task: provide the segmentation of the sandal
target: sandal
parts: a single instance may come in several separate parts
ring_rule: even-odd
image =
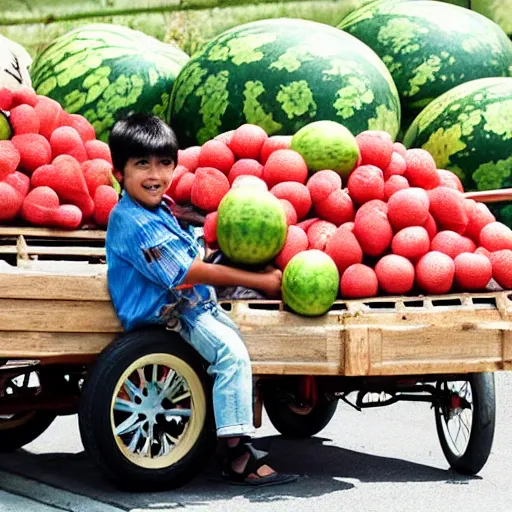
[[[242,485],[256,487],[262,487],[292,483],[298,480],[298,475],[288,474],[282,474],[275,472],[268,475],[259,475],[258,470],[264,465],[263,460],[268,456],[267,452],[254,448],[251,442],[251,437],[243,436],[235,447],[227,449],[227,453],[224,462],[222,475],[230,483],[234,485]],[[232,466],[235,461],[246,454],[249,454],[249,458],[243,472],[239,473],[234,470]],[[256,477],[250,477],[250,475],[256,475]]]

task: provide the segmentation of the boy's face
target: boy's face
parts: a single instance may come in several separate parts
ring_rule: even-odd
[[[172,177],[175,165],[171,158],[166,157],[148,156],[142,157],[130,158],[125,165],[123,181],[124,188],[131,197],[143,206],[153,208],[159,205],[164,194],[172,181]]]

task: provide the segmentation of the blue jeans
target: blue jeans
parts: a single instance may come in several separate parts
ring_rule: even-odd
[[[234,437],[254,433],[253,418],[253,412],[252,371],[248,351],[240,336],[237,326],[224,312],[213,306],[212,308],[202,312],[194,318],[186,315],[182,324],[181,335],[210,365],[207,372],[214,377],[213,392],[213,405],[218,437]]]

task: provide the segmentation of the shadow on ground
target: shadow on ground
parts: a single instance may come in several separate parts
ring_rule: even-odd
[[[177,506],[205,506],[215,501],[242,497],[253,502],[276,502],[299,498],[312,498],[335,492],[347,490],[354,487],[353,480],[365,483],[386,482],[441,482],[464,484],[470,479],[450,471],[398,459],[377,456],[344,449],[330,444],[330,439],[319,437],[303,440],[288,440],[278,436],[256,438],[255,445],[259,448],[270,451],[269,462],[282,472],[297,473],[302,475],[297,483],[284,486],[259,489],[228,485],[220,480],[215,462],[211,462],[203,472],[187,485],[179,489],[166,492],[134,494],[120,491],[103,478],[84,452],[76,454],[33,454],[22,450],[12,454],[0,455],[0,468],[31,478],[44,483],[98,500],[125,507],[149,507],[156,512],[160,503],[168,509],[173,503]]]

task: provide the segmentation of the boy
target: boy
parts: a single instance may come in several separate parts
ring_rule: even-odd
[[[198,256],[198,247],[191,230],[182,229],[166,203],[162,199],[171,182],[177,158],[178,144],[173,130],[160,119],[137,114],[116,123],[111,132],[109,143],[115,170],[121,173],[124,191],[123,196],[110,215],[106,240],[109,290],[119,319],[127,331],[148,324],[162,324],[177,331],[210,365],[208,372],[214,376],[213,403],[218,438],[227,438],[227,453],[222,474],[232,482],[250,485],[274,485],[296,481],[297,476],[279,474],[262,462],[263,452],[253,449],[248,434],[253,432],[252,407],[252,376],[248,353],[234,323],[217,307],[215,293],[211,286],[241,286],[257,289],[269,296],[277,296],[280,291],[282,274],[277,268],[260,274],[224,266],[205,263]]]

